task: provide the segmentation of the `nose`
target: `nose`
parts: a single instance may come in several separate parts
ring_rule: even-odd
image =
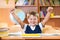
[[[32,19],[31,21],[33,22],[35,20]]]

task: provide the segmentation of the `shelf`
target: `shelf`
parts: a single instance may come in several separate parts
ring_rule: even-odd
[[[42,6],[60,6],[60,0],[39,0],[39,5]]]
[[[53,17],[51,18],[59,18],[60,20],[60,16],[55,16]],[[43,18],[45,17],[41,17],[39,18]]]
[[[58,17],[53,17],[55,18],[51,18],[54,19],[58,19]],[[40,19],[45,19],[43,18],[42,18]],[[60,17],[59,18],[60,20]]]
[[[50,5],[40,5],[42,8],[42,6],[44,7],[48,6],[46,7],[50,6],[52,5]],[[53,5],[51,6],[53,7],[57,7],[57,5]],[[59,4],[58,7],[60,6]]]
[[[35,5],[21,5],[23,6],[18,5],[14,7],[38,7]]]

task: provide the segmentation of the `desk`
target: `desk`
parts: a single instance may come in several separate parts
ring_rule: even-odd
[[[30,39],[34,39],[35,40],[35,39],[60,39],[60,36],[22,37],[21,36],[8,36],[8,37],[1,37],[0,39],[2,39],[2,40],[24,40],[24,39],[28,40],[28,39],[30,40]],[[10,32],[17,32],[19,28],[21,32],[21,29],[19,27],[15,27],[15,26],[14,27],[10,27]],[[46,31],[50,32],[52,28],[50,29],[50,31],[49,30]],[[55,33],[57,33],[55,32]],[[55,30],[54,30],[55,31]],[[53,32],[53,31],[52,31]]]
[[[60,39],[60,36],[47,36],[35,37],[26,37],[14,36],[11,36],[7,37],[1,37],[2,40],[22,40],[26,39],[27,40],[27,39],[31,40],[34,39],[39,39],[37,40],[42,39]]]

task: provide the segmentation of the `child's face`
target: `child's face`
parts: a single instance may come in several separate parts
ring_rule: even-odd
[[[28,23],[32,26],[35,26],[38,22],[38,18],[36,16],[30,15],[28,19]]]

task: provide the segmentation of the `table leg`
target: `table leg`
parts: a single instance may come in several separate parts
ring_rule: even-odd
[[[1,36],[0,39],[1,40]]]

